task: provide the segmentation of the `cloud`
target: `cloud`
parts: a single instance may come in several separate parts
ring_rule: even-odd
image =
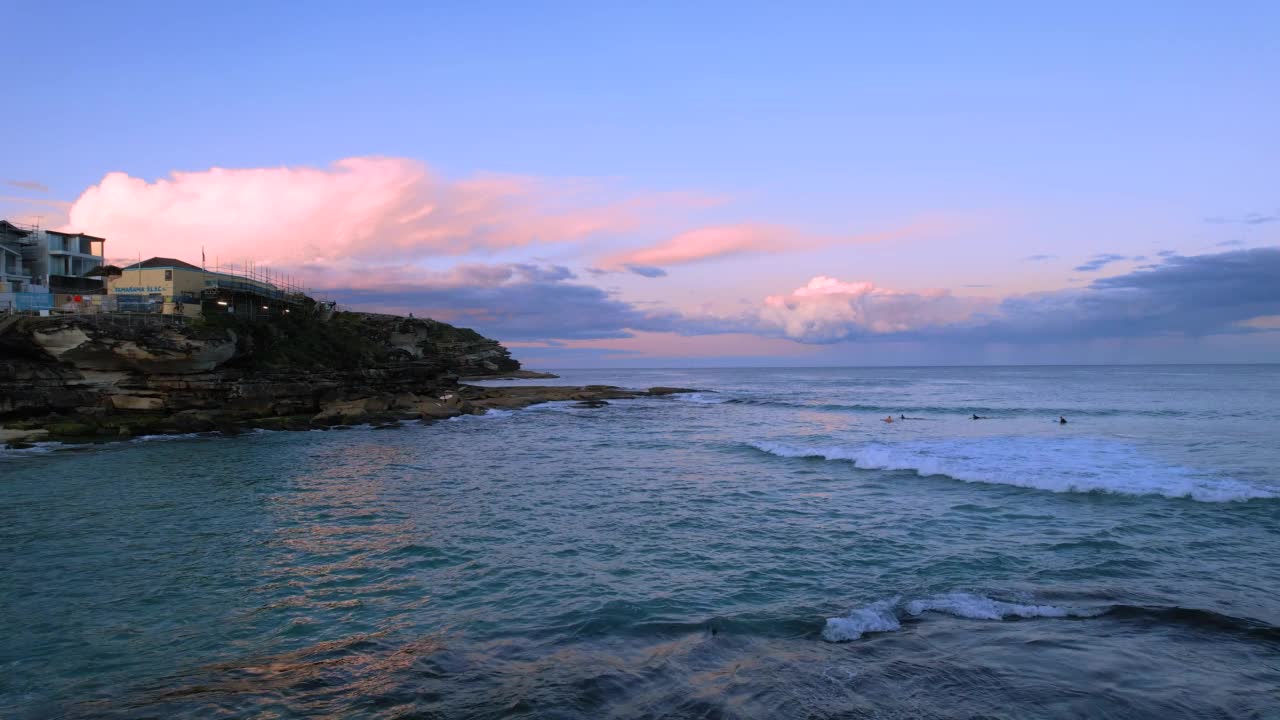
[[[1204,222],[1212,224],[1237,224],[1256,225],[1276,222],[1280,221],[1280,212],[1270,213],[1250,212],[1238,217],[1214,216],[1205,218]]]
[[[1028,256],[1023,260],[1034,262],[1038,262],[1052,260],[1058,257],[1054,255],[1040,254]]]
[[[812,240],[799,235],[794,231],[778,226],[762,224],[737,224],[705,227],[681,233],[653,246],[616,254],[603,260],[601,264],[606,268],[656,267],[676,265],[743,253],[786,249],[790,245],[802,244],[811,245]]]
[[[35,181],[13,180],[5,180],[4,184],[21,189],[36,192],[47,193],[50,189],[45,185]]]
[[[563,267],[505,264],[459,266],[447,272],[424,272],[405,269],[388,282],[373,286],[335,286],[321,294],[355,308],[426,316],[475,329],[488,336],[515,342],[541,342],[632,337],[634,331],[669,331],[677,325],[678,313],[663,308],[647,309],[618,299],[600,288],[576,282],[573,274]]]
[[[208,255],[228,260],[247,258],[276,265],[398,262],[428,256],[494,252],[537,244],[582,241],[634,231],[662,209],[673,211],[697,205],[702,200],[677,194],[623,195],[603,184],[586,181],[554,181],[512,175],[481,175],[459,180],[442,179],[416,160],[384,157],[356,157],[337,161],[327,168],[287,167],[174,172],[170,177],[150,182],[118,172],[109,174],[77,199],[70,209],[68,229],[89,231],[108,238],[108,251],[127,257],[158,255],[194,258],[204,246]]]
[[[376,274],[360,273],[333,277],[334,284],[324,294],[349,306],[427,316],[471,327],[503,341],[543,344],[633,338],[746,335],[809,345],[844,343],[942,342],[949,347],[995,343],[1039,345],[1076,341],[1272,331],[1280,306],[1280,248],[1259,248],[1191,257],[1175,256],[1152,268],[1095,280],[1089,286],[998,299],[957,295],[945,290],[907,291],[883,287],[869,281],[847,281],[820,274],[790,293],[768,296],[731,314],[681,313],[660,303],[628,302],[607,291],[582,282],[564,266],[521,264],[464,264],[444,272],[425,271],[411,266],[388,266]]]
[[[768,337],[784,337],[804,343],[822,344],[911,332],[932,326],[941,326],[966,320],[979,310],[995,305],[992,299],[958,297],[943,289],[919,293],[883,288],[870,281],[847,282],[832,277],[819,275],[789,294],[769,296],[759,306],[733,316],[686,316],[681,320],[680,330],[686,334],[733,333],[750,332]]]
[[[851,341],[938,341],[972,343],[1050,343],[1074,340],[1147,337],[1175,334],[1193,336],[1261,330],[1249,319],[1280,315],[1280,248],[1271,247],[1189,257],[1175,256],[1152,268],[1092,281],[1087,287],[1015,296],[1002,300],[957,296],[943,290],[909,292],[880,287],[870,281],[850,282],[819,275],[788,295],[769,296],[758,306],[732,316],[684,316],[679,323],[682,332],[692,334],[747,332],[818,344]]]
[[[1094,256],[1084,263],[1072,269],[1079,272],[1095,272],[1100,270],[1107,265],[1116,262],[1129,259],[1125,256],[1112,254],[1099,254]]]
[[[626,264],[625,269],[635,274],[650,278],[654,278],[666,276],[667,272],[661,268],[653,266],[633,264]]]
[[[14,221],[39,225],[46,228],[60,226],[65,222],[71,203],[49,198],[37,198],[13,195],[0,195],[0,216],[7,217]]]
[[[916,221],[901,227],[881,232],[844,236],[814,234],[786,226],[761,223],[740,223],[702,227],[680,233],[654,245],[613,254],[600,260],[600,267],[606,270],[620,270],[634,267],[661,268],[751,253],[810,250],[835,245],[865,244],[909,237],[958,227],[956,221],[935,218]]]
[[[1228,240],[1216,243],[1215,246],[1220,247],[1236,247],[1244,245],[1244,240],[1234,239],[1236,240]]]

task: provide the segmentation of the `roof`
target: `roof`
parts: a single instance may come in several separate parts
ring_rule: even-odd
[[[62,231],[47,230],[45,234],[51,234],[69,237],[77,237],[105,242],[105,238],[89,235],[85,233],[62,232]]]
[[[158,257],[153,257],[139,263],[135,263],[122,269],[131,270],[157,268],[170,268],[185,269],[197,271],[203,270],[199,267],[174,258]]]
[[[4,232],[7,234],[12,234],[24,237],[30,235],[30,231],[18,227],[6,220],[0,220],[0,231]]]

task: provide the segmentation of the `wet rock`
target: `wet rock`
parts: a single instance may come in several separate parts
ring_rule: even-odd
[[[677,394],[683,394],[699,392],[715,392],[713,391],[701,391],[687,388],[669,387],[660,386],[648,388],[647,394],[654,396],[663,396]]]

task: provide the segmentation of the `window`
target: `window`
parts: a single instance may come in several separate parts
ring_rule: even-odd
[[[165,281],[172,281],[173,277],[173,270],[165,270],[164,277]]]

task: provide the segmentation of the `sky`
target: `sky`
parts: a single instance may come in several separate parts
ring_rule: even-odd
[[[652,3],[620,8],[610,3],[106,3],[0,0],[0,24],[34,40],[3,60],[8,110],[0,116],[0,217],[103,236],[112,259],[165,256],[225,266],[270,267],[351,308],[430,316],[476,329],[507,344],[530,367],[625,367],[1218,362],[1280,362],[1280,42],[1280,3]]]

